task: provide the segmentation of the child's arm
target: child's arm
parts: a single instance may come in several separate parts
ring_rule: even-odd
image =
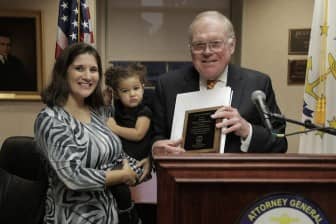
[[[139,118],[138,116],[136,123],[135,128],[130,128],[119,126],[116,122],[114,118],[110,118],[107,120],[107,124],[110,129],[116,134],[121,137],[131,141],[138,141],[144,138],[144,137],[149,129],[150,125],[150,121],[151,122],[149,118],[145,116],[140,116]]]

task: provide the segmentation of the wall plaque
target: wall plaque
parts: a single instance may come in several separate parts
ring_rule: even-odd
[[[288,76],[287,83],[290,84],[304,84],[305,80],[306,68],[307,64],[307,60],[303,59],[299,59],[301,60],[288,60]]]
[[[293,55],[304,55],[308,54],[309,45],[310,35],[310,29],[290,29],[289,32],[288,50],[288,54]]]

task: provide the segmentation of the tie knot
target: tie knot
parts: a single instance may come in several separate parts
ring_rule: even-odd
[[[216,84],[218,80],[207,80],[207,89],[213,89]]]

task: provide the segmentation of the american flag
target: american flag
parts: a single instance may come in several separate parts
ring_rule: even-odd
[[[55,59],[59,56],[63,49],[70,45],[74,43],[80,42],[84,42],[92,44],[94,43],[92,27],[89,9],[88,5],[85,0],[59,0],[59,8],[58,25],[56,45],[55,54]]]

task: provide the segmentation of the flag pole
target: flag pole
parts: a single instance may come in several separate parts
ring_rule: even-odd
[[[320,62],[319,77],[321,85],[319,86],[318,91],[319,96],[318,97],[316,104],[316,108],[314,120],[315,122],[316,123],[320,125],[325,126],[326,114],[326,83],[327,79],[326,74],[328,74],[326,66],[327,54],[327,46],[328,24],[328,0],[324,0],[323,21],[323,25],[320,27],[321,31],[321,44],[320,59],[319,57]]]

